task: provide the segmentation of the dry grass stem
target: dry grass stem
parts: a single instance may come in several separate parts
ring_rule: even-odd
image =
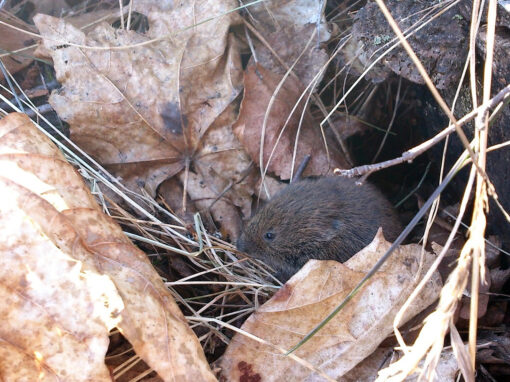
[[[370,56],[369,63],[360,69],[354,66],[361,49],[356,50],[350,60],[335,60],[352,41],[351,25],[335,36],[336,47],[330,50],[328,59],[304,87],[281,128],[265,164],[270,113],[289,76],[302,81],[294,70],[317,39],[319,25],[310,35],[303,49],[289,66],[264,37],[264,32],[243,18],[246,45],[256,63],[257,41],[266,48],[285,72],[272,94],[264,114],[258,156],[262,181],[268,174],[271,162],[278,156],[277,145],[285,140],[284,132],[298,109],[303,107],[292,149],[290,180],[294,177],[302,125],[307,114],[322,118],[320,125],[324,148],[330,161],[325,124],[329,127],[347,162],[354,163],[344,138],[335,125],[337,118],[354,119],[376,129],[381,129],[363,120],[363,112],[385,87],[368,82],[360,87],[364,77],[394,49],[402,46],[413,61],[436,102],[449,119],[448,126],[431,138],[404,152],[397,158],[349,169],[335,169],[335,174],[350,177],[367,177],[374,172],[412,161],[456,132],[465,149],[453,167],[457,169],[470,164],[470,170],[458,211],[445,244],[422,280],[416,280],[416,287],[396,316],[393,325],[396,338],[403,356],[381,371],[376,381],[401,381],[414,373],[419,373],[418,380],[432,380],[449,331],[453,351],[465,381],[475,381],[478,319],[478,287],[487,279],[485,263],[486,242],[493,247],[485,238],[489,195],[495,200],[497,206],[510,223],[510,216],[498,200],[496,192],[486,173],[487,153],[510,145],[510,140],[488,148],[489,126],[510,101],[510,84],[491,97],[497,10],[497,0],[488,0],[486,52],[481,93],[477,87],[476,46],[484,9],[484,1],[473,0],[469,34],[469,48],[451,108],[446,103],[408,41],[410,37],[460,2],[456,0],[431,5],[419,13],[419,21],[402,31],[383,0],[375,0],[395,34]],[[41,123],[33,123],[64,152],[66,158],[80,173],[105,213],[121,224],[126,235],[144,250],[156,266],[167,267],[169,276],[165,284],[186,315],[186,319],[209,355],[223,354],[224,346],[229,344],[232,332],[239,333],[289,357],[325,380],[332,381],[330,377],[307,361],[284,349],[237,327],[281,286],[270,268],[237,252],[234,245],[221,238],[221,234],[208,232],[198,213],[188,221],[174,213],[162,196],[153,197],[144,190],[135,193],[62,133],[61,129],[43,115],[51,105],[35,105],[11,74],[7,72],[6,79],[15,85],[8,87],[0,83],[0,101],[11,110],[24,112]],[[466,242],[443,288],[436,308],[424,321],[418,336],[413,344],[407,344],[400,330],[403,317],[444,259],[457,235],[474,189],[473,211]],[[46,39],[59,44],[78,48],[91,69],[110,85],[119,102],[125,102],[153,132],[159,133],[139,111],[133,101],[109,78],[98,70],[89,57],[89,51],[107,51],[139,48],[172,39],[183,32],[242,9],[250,16],[249,7],[265,0],[255,0],[230,10],[225,14],[198,21],[194,24],[168,35],[125,46],[89,46],[62,40]],[[469,338],[466,346],[455,326],[455,312],[470,281],[470,301]],[[393,110],[383,139],[372,158],[373,163],[379,158],[394,125],[398,125],[399,109],[407,94],[405,84],[399,76],[398,88],[394,93]],[[139,17],[133,13],[133,0],[124,5],[121,0],[111,13],[80,27],[84,29],[116,15],[122,29],[129,30]],[[115,379],[131,375],[142,359],[136,354],[126,360],[126,355],[135,350],[130,348],[107,358],[123,357],[124,362],[112,370]],[[193,172],[198,172],[188,157],[184,166],[183,192],[179,197],[184,212],[194,209],[187,205],[188,192],[191,187]],[[468,79],[472,109],[457,120],[454,115],[455,106]],[[423,238],[424,248],[429,238],[429,230],[439,209],[440,186],[434,196]],[[212,204],[227,198],[229,192],[251,175],[247,170],[245,176],[237,182],[226,182]],[[344,8],[330,11],[330,22],[353,10],[359,0]],[[41,35],[0,21],[1,25],[41,40]],[[470,142],[463,130],[466,124],[474,120],[474,139]],[[0,59],[32,49],[33,45],[0,54]],[[442,184],[448,144],[446,140],[441,164],[440,183]],[[154,371],[149,368],[130,380],[137,381],[146,378]],[[347,81],[352,66],[362,74],[357,78]],[[264,190],[270,195],[263,180],[258,195]],[[329,96],[332,104],[324,105]],[[324,74],[332,76],[322,81]],[[341,63],[331,70],[336,61]]]
[[[385,161],[370,165],[364,165],[345,170],[339,169],[335,171],[339,175],[351,177],[360,176],[370,172],[378,171],[387,168],[400,164],[413,161],[417,157],[422,154],[435,145],[454,132],[455,132],[455,126],[451,123],[450,125],[437,134],[433,137],[411,149],[406,151],[400,157]],[[495,108],[507,101],[510,97],[510,85],[507,85],[495,96],[488,102],[481,105],[458,120],[458,124],[462,125],[472,120],[478,115],[487,113],[491,109]]]
[[[326,380],[329,381],[334,382],[335,380],[331,378],[326,374],[316,368],[311,364],[305,360],[293,354],[288,354],[287,350],[268,342],[263,339],[253,335],[236,327],[221,321],[214,319],[205,319],[209,322],[213,322],[218,324],[243,335],[255,341],[268,346],[276,350],[282,354],[287,356],[295,361],[301,365],[316,373]],[[196,319],[193,317],[188,318],[191,320]],[[204,320],[202,318],[197,320]]]

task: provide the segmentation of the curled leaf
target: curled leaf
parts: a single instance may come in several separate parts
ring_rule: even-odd
[[[339,378],[372,353],[393,330],[393,319],[433,260],[433,255],[425,253],[423,268],[419,267],[421,255],[421,246],[413,244],[399,247],[383,266],[351,301],[325,326],[312,338],[294,353],[334,379]],[[344,264],[333,261],[321,261],[311,260],[277,293],[245,322],[241,329],[282,348],[289,349],[297,343],[337,306],[390,246],[379,231],[373,242]],[[242,365],[246,365],[252,375],[257,375],[264,381],[294,380],[319,381],[322,377],[299,365],[270,346],[264,345],[237,333],[226,351],[222,363],[224,374],[228,380],[238,381],[244,378]],[[405,321],[429,305],[438,297],[441,287],[440,277],[437,271],[406,314]]]
[[[102,212],[79,175],[58,150],[33,124],[24,114],[12,113],[0,121],[0,188],[2,192],[0,204],[0,293],[7,303],[0,306],[3,323],[0,329],[2,362],[10,362],[9,368],[2,369],[4,379],[13,380],[30,375],[51,379],[80,380],[110,380],[110,375],[104,364],[104,356],[107,350],[109,329],[117,327],[133,346],[136,353],[165,380],[215,380],[209,368],[199,343],[167,289],[143,252],[134,246],[114,221]]]

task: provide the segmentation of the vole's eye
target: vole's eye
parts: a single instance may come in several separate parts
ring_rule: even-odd
[[[276,236],[273,232],[269,231],[270,232],[266,232],[263,237],[264,237],[264,238],[267,242],[271,242],[275,237]]]

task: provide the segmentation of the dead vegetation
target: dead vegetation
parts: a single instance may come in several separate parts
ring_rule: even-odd
[[[509,12],[494,0],[487,3],[454,1],[422,3],[409,1],[253,1],[215,0],[175,3],[146,0],[120,1],[51,2],[6,1],[0,14],[1,81],[0,100],[2,115],[18,111],[31,117],[40,132],[18,113],[1,120],[0,151],[2,191],[0,284],[4,299],[0,375],[7,379],[18,377],[47,379],[72,373],[74,380],[214,380],[212,370],[223,380],[402,380],[409,375],[427,380],[482,380],[497,380],[509,375],[508,294],[509,195],[508,134],[510,82],[508,44]],[[373,243],[345,264],[311,261],[283,287],[265,265],[248,259],[233,247],[244,217],[293,177],[306,155],[312,156],[304,176],[341,174],[375,182],[389,195],[409,224],[393,245],[377,235]],[[47,139],[51,139],[82,177],[73,177],[62,156]],[[51,344],[61,340],[79,339],[65,344],[63,357]],[[104,283],[98,295],[85,274]],[[24,315],[35,306],[42,307],[36,321]],[[93,317],[86,312],[103,304],[109,309]],[[85,334],[99,340],[94,348],[81,340]],[[61,258],[82,264],[78,272]],[[80,320],[79,331],[67,321]]]

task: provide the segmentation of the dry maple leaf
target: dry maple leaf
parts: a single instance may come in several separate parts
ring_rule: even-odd
[[[45,47],[53,59],[58,80],[63,84],[63,88],[51,95],[50,102],[61,118],[70,124],[71,139],[116,175],[122,178],[124,184],[137,193],[144,187],[153,197],[160,183],[184,170],[191,168],[204,184],[219,197],[226,198],[231,207],[249,211],[250,198],[243,197],[253,193],[249,183],[242,183],[243,171],[250,166],[250,160],[237,140],[231,139],[232,133],[231,126],[236,117],[235,108],[231,106],[242,89],[242,70],[237,45],[228,31],[236,15],[229,12],[238,5],[234,0],[205,0],[186,2],[140,0],[133,3],[133,9],[147,16],[151,28],[143,35],[130,30],[115,29],[103,22],[87,35],[65,21],[43,15],[37,15],[34,20],[42,35]],[[121,48],[96,50],[69,45],[65,42],[82,45]],[[225,184],[236,184],[224,193]],[[218,140],[223,142],[221,148],[216,144]],[[213,174],[222,174],[220,179]]]
[[[416,285],[417,277],[422,276],[435,258],[427,252],[421,273],[417,274],[421,255],[421,246],[412,244],[399,247],[383,266],[345,307],[342,311],[338,314],[312,338],[294,353],[334,379],[340,377],[373,352],[377,347],[393,330],[393,318]],[[241,329],[285,349],[289,349],[299,341],[337,306],[390,246],[379,231],[373,242],[345,263],[311,260],[277,293],[245,322]],[[262,344],[240,334],[236,334],[227,349],[222,361],[224,376],[230,381],[239,381],[246,377],[243,373],[249,370],[251,376],[259,375],[260,380],[269,381],[294,380],[318,381],[324,379],[270,346]],[[437,271],[407,312],[404,321],[431,304],[438,296],[441,289],[440,277]]]
[[[265,69],[260,65],[253,65],[246,69],[244,80],[245,89],[239,117],[233,130],[253,160],[263,169],[267,167],[268,171],[277,175],[282,179],[289,179],[305,155],[311,155],[311,160],[304,172],[304,176],[315,175],[324,175],[335,168],[348,168],[346,161],[333,147],[329,146],[330,157],[328,158],[324,140],[318,123],[314,124],[306,112],[300,130],[299,126],[303,110],[302,103],[292,115],[286,126],[286,121],[299,98],[304,88],[297,80],[289,76],[277,94],[269,112],[265,132],[263,128],[266,111],[274,92],[282,77]],[[264,138],[262,163],[260,163],[260,150],[262,135]],[[297,135],[297,153],[293,168],[293,156],[296,139]]]
[[[60,379],[69,381],[90,380],[110,380],[110,375],[104,364],[104,358],[108,345],[108,332],[116,326],[133,346],[136,353],[165,380],[215,380],[209,368],[199,343],[170,294],[144,254],[131,243],[116,223],[102,212],[79,175],[50,141],[33,124],[24,114],[12,113],[0,121],[0,212],[0,292],[5,303],[0,305],[0,312],[3,324],[0,329],[1,376],[6,380]]]
[[[249,166],[251,162],[245,151],[239,149],[240,145],[232,130],[232,117],[235,113],[233,103],[216,120],[204,136],[199,154],[194,163],[194,171],[189,171],[187,181],[185,171],[179,174],[182,184],[187,183],[187,192],[199,211],[210,210],[216,222],[221,225],[225,237],[229,235],[231,240],[235,240],[239,234],[242,217],[246,218],[251,216],[251,197],[254,187],[253,166]]]

